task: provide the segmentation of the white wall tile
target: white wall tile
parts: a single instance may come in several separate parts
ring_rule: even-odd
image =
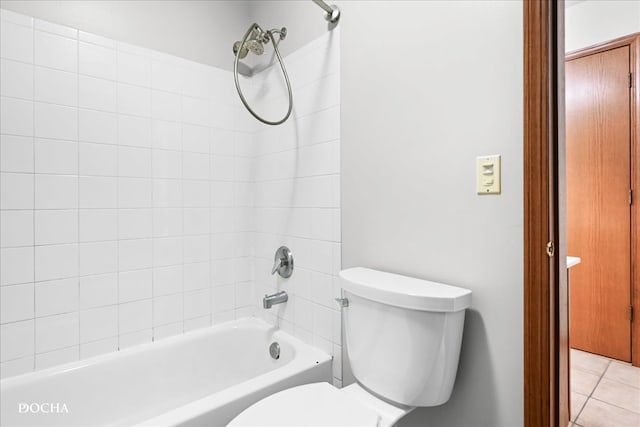
[[[209,260],[210,256],[209,254],[210,246],[209,235],[202,235],[200,236],[184,236],[183,241],[184,248],[183,261],[187,263],[204,262]]]
[[[77,208],[78,204],[78,179],[76,176],[64,175],[55,175],[35,174],[35,209],[62,209]]]
[[[79,356],[79,350],[78,346],[73,346],[67,348],[61,349],[39,354],[37,354],[35,360],[36,370],[44,369],[66,363],[70,363],[78,360]]]
[[[118,122],[116,114],[84,109],[79,109],[79,129],[78,134],[80,141],[93,142],[108,144],[118,144]]]
[[[15,173],[2,173],[0,176],[0,186],[1,190],[0,197],[0,207],[3,209],[32,209],[34,205],[33,197],[34,191],[34,182],[33,175],[29,174]]]
[[[78,244],[67,244],[61,245],[35,246],[35,279],[37,282],[57,279],[74,277],[78,275]]]
[[[182,154],[181,152],[165,150],[158,150],[154,149],[152,153],[152,173],[154,178],[171,178],[178,179],[182,177]]]
[[[118,182],[117,178],[107,177],[79,177],[79,204],[80,208],[111,208],[117,206],[118,194]]]
[[[119,114],[124,114],[147,117],[151,117],[151,93],[150,89],[137,86],[119,83],[117,86],[118,110]]]
[[[156,326],[155,325],[153,329],[154,341],[156,341],[173,336],[181,334],[184,332],[184,321],[178,321],[178,322]]]
[[[182,321],[183,317],[183,295],[180,293],[177,294],[157,297],[153,301],[153,323],[154,327]]]
[[[79,245],[79,272],[81,276],[108,273],[117,271],[118,263],[118,243],[114,241],[112,242],[83,243]]]
[[[74,346],[79,344],[78,339],[79,333],[78,312],[63,314],[36,319],[35,324],[35,349],[36,353],[42,353],[58,349]]]
[[[107,353],[114,352],[118,350],[118,338],[114,336],[112,337],[86,343],[82,343],[80,346],[80,359],[84,359],[93,357]]]
[[[16,284],[31,282],[34,280],[34,247],[22,247],[20,248],[4,248],[0,250],[0,285],[5,286],[5,285]]]
[[[35,309],[36,317],[40,317],[77,311],[79,298],[79,283],[77,278],[72,279],[68,279],[44,282],[37,283],[35,286]]]
[[[78,240],[78,212],[74,209],[66,210],[35,210],[35,245],[45,245],[71,243],[76,243]]]
[[[149,179],[139,178],[118,178],[118,207],[123,208],[149,208],[153,206],[152,199],[153,182]]]
[[[131,333],[124,333],[119,336],[119,346],[121,350],[130,347],[143,344],[152,342],[152,330],[150,329],[140,331]]]
[[[197,291],[189,292],[184,294],[184,319],[191,319],[201,317],[210,314],[210,289],[202,289]]]
[[[182,207],[182,182],[178,180],[168,179],[153,179],[153,207]]]
[[[0,27],[0,53],[2,57],[28,63],[33,63],[33,30],[29,28],[4,21]]]
[[[36,102],[35,107],[34,131],[36,137],[69,140],[78,140],[78,109],[64,106],[40,103]]]
[[[209,128],[203,126],[183,124],[182,131],[183,150],[191,152],[206,153],[210,153],[210,146],[211,134]]]
[[[187,179],[209,179],[209,157],[207,154],[199,153],[183,152],[183,177]]]
[[[119,257],[118,270],[123,271],[135,270],[153,267],[153,254],[152,250],[153,246],[151,239],[134,239],[132,240],[120,240],[118,249]]]
[[[212,302],[211,307],[212,313],[219,313],[231,310],[235,308],[235,285],[226,285],[212,288],[211,292]]]
[[[0,361],[4,362],[10,360],[28,356],[33,356],[34,350],[34,320],[28,320],[19,322],[11,323],[0,326]]]
[[[153,237],[165,237],[181,235],[183,228],[183,213],[181,208],[153,208]],[[154,193],[154,204],[156,201],[157,193]]]
[[[117,176],[118,172],[118,147],[115,145],[105,144],[87,143],[81,142],[79,145],[79,175],[106,176]]]
[[[185,208],[183,212],[184,216],[184,234],[189,235],[208,234],[210,231],[210,213],[208,208]]]
[[[152,160],[151,149],[144,148],[120,146],[118,153],[118,175],[122,177],[151,177]]]
[[[118,330],[118,310],[116,305],[92,309],[80,312],[80,343],[85,343],[99,340],[110,337],[117,336]]]
[[[143,300],[122,304],[119,307],[119,330],[120,334],[130,333],[136,331],[147,330],[152,327],[152,300]]]
[[[115,82],[99,78],[80,75],[78,83],[78,104],[81,108],[85,108],[111,112],[115,112],[117,107],[116,86]]]
[[[36,101],[71,106],[78,106],[78,77],[76,73],[35,66],[35,89],[34,94]]]
[[[182,264],[183,256],[183,241],[182,237],[169,237],[165,238],[158,238],[153,241],[154,262],[154,266],[165,266]]]
[[[143,270],[138,270],[123,272],[119,272],[118,291],[118,299],[119,303],[148,299],[152,298],[153,280],[153,272],[150,268]]]
[[[210,182],[205,180],[184,180],[182,189],[183,203],[183,207],[194,208],[202,208],[210,206]]]
[[[182,98],[182,122],[203,126],[210,126],[211,122],[209,118],[208,101],[204,99],[195,98],[184,96]]]
[[[29,173],[33,172],[34,165],[33,156],[34,150],[33,139],[29,137],[24,137],[9,135],[0,135],[0,171],[5,172],[20,172]]]
[[[118,118],[118,144],[123,145],[151,148],[151,123],[150,119],[139,117],[120,115]]]
[[[115,50],[107,47],[101,46],[91,43],[79,42],[79,73],[87,75],[112,80],[116,80],[116,54]]]
[[[0,287],[0,303],[1,307],[0,314],[0,322],[2,324],[30,319],[34,318],[34,285],[30,283],[17,285],[5,286]]]
[[[152,118],[157,119],[178,122],[181,120],[181,99],[179,95],[173,93],[155,90],[152,90]]]
[[[78,143],[74,141],[67,141],[36,138],[34,142],[35,156],[35,172],[46,174],[59,174],[76,175],[78,172]]]
[[[181,93],[181,72],[180,68],[177,64],[166,61],[162,61],[154,59],[153,58],[151,70],[152,86],[155,89],[177,93]]]
[[[114,240],[118,240],[118,214],[117,209],[79,209],[79,242],[93,242]]]
[[[201,289],[210,287],[210,262],[203,262],[201,263],[195,263],[185,264],[183,267],[183,285],[185,291]]]
[[[3,231],[0,234],[0,247],[11,247],[32,245],[34,240],[33,211],[27,210],[16,210],[12,211],[0,211],[0,229]]]
[[[34,134],[34,121],[33,116],[34,106],[32,101],[10,98],[2,96],[0,100],[0,133],[5,134],[31,136]]]
[[[159,268],[154,268],[153,273],[153,295],[156,296],[166,295],[181,292],[183,288],[183,267],[181,266],[175,266]]]
[[[35,31],[34,36],[34,61],[36,65],[44,66],[72,72],[77,72],[78,67],[77,60],[77,40],[72,39],[57,35],[40,31]]]
[[[0,94],[3,96],[16,97],[31,100],[34,95],[34,71],[32,65],[6,59],[0,60]]]
[[[149,238],[153,236],[153,216],[152,209],[120,209],[118,212],[118,235],[119,239]]]
[[[175,150],[180,150],[182,146],[181,137],[181,125],[177,123],[159,120],[153,120],[152,125],[152,139],[154,148],[159,148]]]
[[[118,80],[122,82],[148,87],[151,87],[151,65],[149,57],[128,53],[119,49],[118,54]]]
[[[86,309],[116,304],[118,303],[118,275],[114,273],[79,277],[79,284],[80,288],[79,299],[80,309]]]

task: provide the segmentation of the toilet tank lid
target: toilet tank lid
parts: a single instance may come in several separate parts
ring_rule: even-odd
[[[346,291],[358,296],[388,305],[423,311],[446,312],[454,312],[466,309],[471,303],[471,290],[435,282],[359,267],[343,270],[339,273],[342,287]]]

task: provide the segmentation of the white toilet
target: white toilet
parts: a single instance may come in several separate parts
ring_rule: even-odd
[[[340,272],[341,284],[349,306],[344,308],[344,326],[347,354],[357,383],[339,389],[327,383],[314,383],[287,389],[261,400],[238,415],[228,426],[354,426],[389,427],[415,408],[441,405],[449,399],[455,381],[463,332],[465,310],[471,303],[471,290],[364,268],[352,268]]]

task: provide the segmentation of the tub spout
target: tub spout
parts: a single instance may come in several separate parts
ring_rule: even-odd
[[[263,308],[268,309],[277,304],[281,304],[288,301],[288,296],[285,290],[271,295],[265,295],[263,299]]]

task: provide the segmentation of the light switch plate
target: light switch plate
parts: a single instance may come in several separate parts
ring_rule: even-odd
[[[477,169],[476,173],[477,187],[477,194],[482,195],[501,194],[501,155],[477,156]]]

